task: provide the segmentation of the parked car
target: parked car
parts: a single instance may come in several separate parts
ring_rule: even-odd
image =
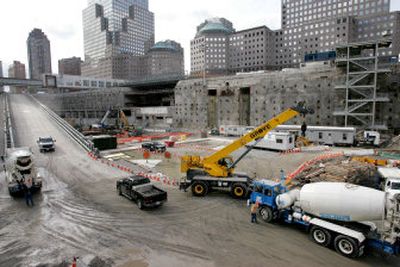
[[[147,142],[142,144],[142,148],[150,151],[163,152],[167,151],[166,150],[166,145],[162,143],[158,142]]]
[[[138,175],[129,177],[118,180],[116,184],[117,192],[122,195],[136,202],[139,209],[143,209],[145,207],[155,207],[160,206],[167,201],[167,192],[153,185],[148,178]]]
[[[42,152],[55,151],[55,144],[56,140],[51,137],[39,137],[39,138],[37,142],[39,147],[39,151]]]

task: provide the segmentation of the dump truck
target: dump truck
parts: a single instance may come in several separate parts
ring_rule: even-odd
[[[19,148],[7,149],[7,156],[5,164],[6,174],[6,180],[9,192],[11,196],[18,196],[23,194],[23,189],[22,185],[26,179],[31,178],[32,182],[32,187],[31,189],[33,192],[40,191],[42,186],[42,179],[39,174],[34,164],[33,158],[33,154],[30,148],[26,147]]]
[[[321,182],[306,184],[300,189],[295,189],[287,191],[282,182],[276,182],[269,180],[261,180],[253,183],[254,189],[250,196],[250,203],[259,203],[259,213],[264,221],[268,222],[279,221],[302,226],[309,231],[310,237],[313,241],[322,246],[327,247],[333,246],[338,253],[349,258],[354,258],[363,255],[366,248],[377,249],[387,254],[396,255],[400,254],[400,194],[390,194],[386,192],[370,188],[347,183]]]

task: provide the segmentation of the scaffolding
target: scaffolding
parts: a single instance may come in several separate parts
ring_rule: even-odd
[[[340,109],[335,111],[333,115],[342,118],[345,127],[354,126],[364,129],[370,129],[383,130],[387,129],[387,125],[377,120],[377,105],[386,103],[390,101],[389,95],[379,91],[379,85],[378,80],[380,75],[392,72],[387,63],[387,57],[383,51],[391,45],[390,39],[373,42],[351,43],[337,47],[336,50],[337,55],[336,62],[337,67],[345,72],[345,80],[340,84],[335,86],[336,92],[340,97]]]

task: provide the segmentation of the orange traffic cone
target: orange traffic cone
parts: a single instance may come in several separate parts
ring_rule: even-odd
[[[72,267],[77,267],[76,258],[75,256],[73,259]]]

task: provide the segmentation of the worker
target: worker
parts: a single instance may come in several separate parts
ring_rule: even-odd
[[[303,122],[303,124],[301,126],[301,136],[303,137],[307,136],[306,135],[307,126],[305,122]]]
[[[257,220],[257,211],[259,207],[259,202],[258,202],[251,204],[250,211],[251,209],[251,223],[258,223]]]
[[[27,206],[32,206],[34,205],[32,195],[31,189],[32,187],[32,180],[31,178],[27,178],[25,181],[25,183],[23,184],[25,199]]]

